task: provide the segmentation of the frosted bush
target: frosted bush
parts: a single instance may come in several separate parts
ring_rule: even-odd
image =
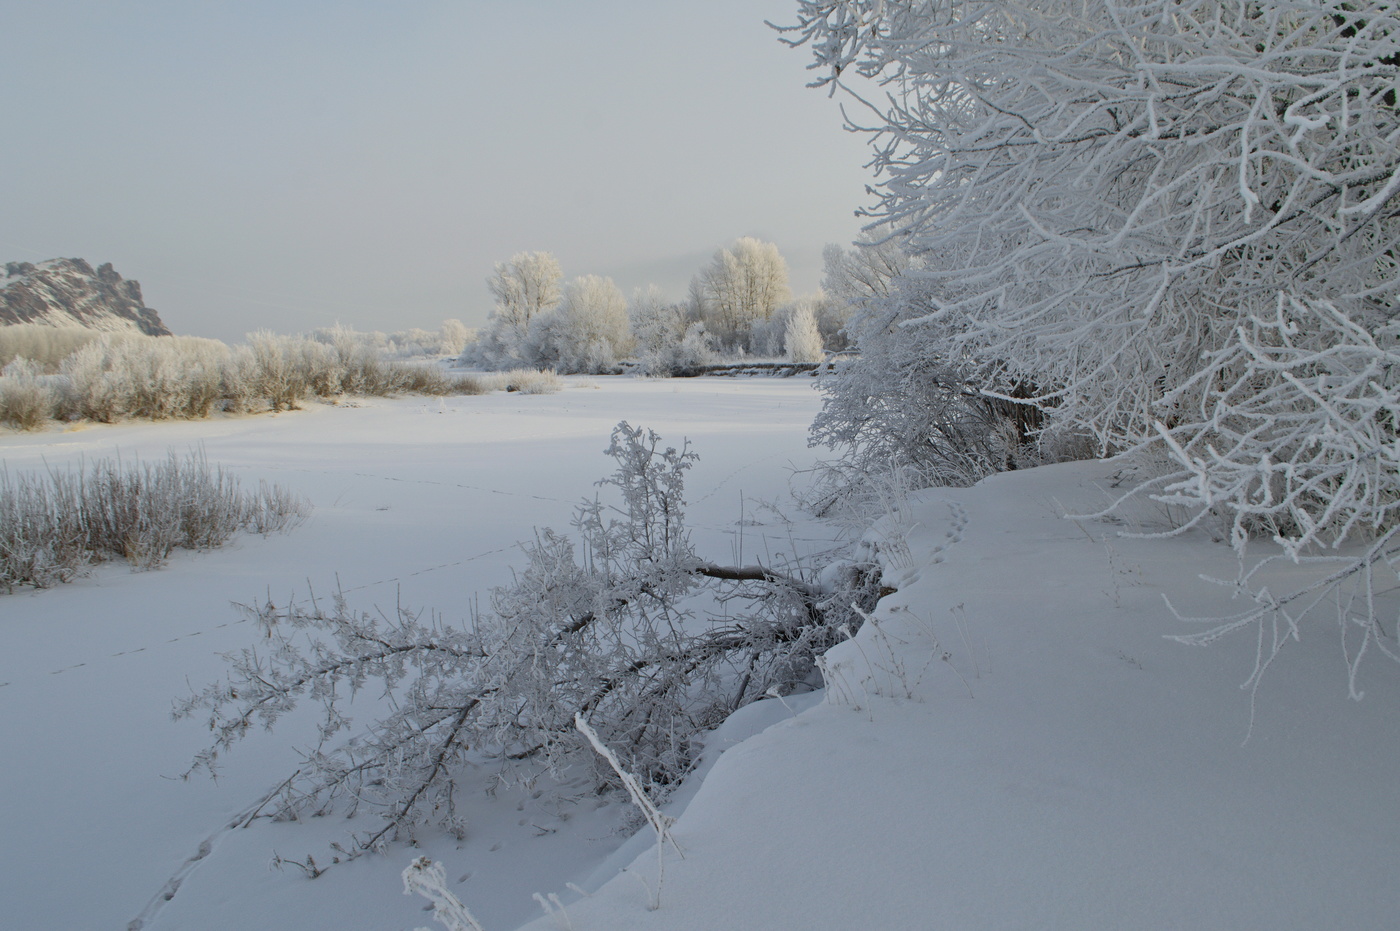
[[[221,546],[239,529],[252,529],[264,534],[287,529],[304,519],[310,506],[275,485],[262,484],[257,492],[242,492],[236,479],[208,463],[200,452],[178,457],[172,452],[163,463],[126,465],[118,460],[104,459],[76,469],[14,474],[0,469],[0,586],[9,593],[22,584],[42,589],[69,580],[93,563],[122,558],[139,568],[157,568],[175,548],[204,550]]]
[[[316,397],[333,397],[343,393],[345,384],[349,379],[349,371],[344,359],[330,346],[311,339],[281,337],[284,342],[290,343],[288,348],[293,358],[293,364],[301,371],[308,395]]]
[[[822,290],[818,290],[810,299],[822,341],[823,347],[826,351],[838,352],[849,348],[851,344],[846,328],[853,309],[851,305]]]
[[[99,332],[83,327],[58,327],[35,324],[0,325],[0,369],[19,357],[37,363],[47,372],[56,371],[61,362],[79,348],[100,336]]]
[[[131,409],[133,391],[130,372],[124,368],[112,368],[110,343],[106,340],[86,344],[62,362],[60,371],[66,380],[66,408],[73,417],[105,423],[113,422],[123,416]]]
[[[475,332],[457,319],[444,320],[437,331],[414,328],[392,332],[386,336],[381,333],[372,334],[379,339],[381,357],[387,360],[408,360],[460,355],[466,345],[474,336]]]
[[[259,381],[257,361],[252,348],[245,344],[231,348],[229,358],[223,373],[223,393],[225,408],[230,413],[241,414],[265,408],[265,402],[258,397]]]
[[[491,390],[486,380],[474,375],[451,373],[433,363],[394,363],[392,370],[393,390],[407,393],[434,396],[463,395],[475,395],[487,393]]]
[[[502,390],[524,394],[549,394],[556,393],[562,389],[564,383],[557,373],[547,370],[543,371],[525,368],[520,368],[491,375],[479,380],[484,384],[496,390]]]
[[[120,333],[97,334],[62,361],[56,378],[35,381],[36,369],[0,385],[8,394],[13,418],[0,412],[0,418],[15,422],[22,407],[31,408],[40,394],[49,399],[44,417],[114,422],[126,417],[155,419],[207,417],[216,407],[235,413],[293,408],[309,397],[332,398],[347,394],[389,395],[406,392],[435,395],[476,394],[488,390],[476,378],[448,374],[436,365],[384,361],[380,351],[354,331],[337,328],[319,331],[317,338],[282,336],[263,331],[251,335],[246,345],[231,348],[219,341],[189,337],[158,337]]]
[[[848,308],[843,330],[859,353],[838,358],[831,371],[818,382],[826,400],[812,427],[811,441],[842,453],[819,484],[813,505],[823,512],[833,508],[865,510],[871,480],[879,481],[892,472],[914,487],[970,484],[993,472],[1022,462],[1035,409],[991,400],[978,391],[988,368],[958,351],[946,334],[933,330],[910,332],[901,324],[926,313],[929,297],[919,273],[925,263],[903,251],[898,234],[889,229],[867,233],[849,250],[834,246],[825,250],[825,293]],[[850,495],[849,508],[839,499]]]
[[[634,353],[638,368],[646,375],[671,375],[696,365],[708,365],[716,358],[702,322],[692,320],[692,308],[666,301],[658,287],[650,287],[633,295],[627,313],[631,322],[631,334],[636,342]]]
[[[123,371],[130,387],[127,415],[140,418],[161,419],[173,417],[196,418],[207,416],[221,396],[223,368],[228,358],[228,348],[218,341],[185,337],[122,339],[111,345],[110,368]]]
[[[124,340],[109,343],[109,366],[125,370],[129,379],[130,391],[126,415],[156,420],[173,417],[183,406],[184,379],[176,354],[154,340]]]
[[[460,354],[468,343],[474,338],[476,330],[468,327],[460,320],[450,317],[441,324],[438,333],[438,354],[456,356]]]
[[[230,357],[228,347],[218,341],[188,337],[153,337],[130,335],[106,335],[74,352],[60,367],[65,387],[64,407],[69,415],[108,423],[126,416],[153,419],[205,417],[224,397],[225,373]]]
[[[688,326],[673,360],[676,367],[680,368],[712,364],[718,361],[719,355],[707,331],[703,322],[696,322]]]
[[[968,485],[1007,466],[1010,454],[996,411],[979,395],[972,372],[950,363],[935,364],[926,356],[926,345],[907,339],[895,324],[909,312],[898,293],[883,301],[873,301],[856,312],[849,326],[861,351],[857,358],[840,360],[833,371],[818,382],[827,397],[811,428],[812,441],[842,452],[844,461],[829,480],[856,492],[866,475],[880,475],[892,469],[912,470],[915,486]]]
[[[55,398],[51,380],[43,374],[42,364],[23,358],[16,358],[0,369],[0,421],[18,429],[27,430],[36,429],[53,415]]]
[[[663,375],[670,373],[672,358],[686,331],[686,314],[683,305],[667,302],[658,288],[652,286],[647,289],[635,292],[628,306],[629,325],[635,344],[635,358],[645,374]]]
[[[248,345],[252,353],[256,381],[254,388],[256,394],[265,398],[273,411],[296,409],[309,392],[310,380],[306,362],[308,357],[297,339],[279,336],[263,329],[248,336]]]
[[[801,2],[796,40],[811,44],[823,85],[851,89],[841,74],[865,74],[888,92],[869,101],[875,167],[882,173],[880,216],[898,227],[908,250],[921,258],[925,311],[899,321],[908,340],[933,347],[950,338],[954,352],[928,359],[935,365],[968,357],[996,363],[990,391],[1021,383],[1052,419],[1092,431],[1105,449],[1120,450],[1153,435],[1163,398],[1196,375],[1202,354],[1218,350],[1242,321],[1267,314],[1279,294],[1331,303],[1358,324],[1382,313],[1397,297],[1395,244],[1400,226],[1392,205],[1400,180],[1400,114],[1395,105],[1397,16],[1389,4],[1367,2],[1168,3],[1163,0],[1041,0],[1012,7],[995,0],[927,4],[903,0],[855,0],[841,3]]]
[[[487,284],[495,300],[495,307],[478,339],[464,348],[460,361],[463,365],[495,370],[511,369],[530,362],[527,346],[533,319],[555,309],[562,297],[561,287],[562,273],[558,260],[548,252],[516,253],[508,262],[498,263]]]
[[[635,294],[628,310],[632,335],[635,340],[635,359],[642,374],[657,376],[667,376],[690,367],[712,363],[717,358],[702,322],[691,322],[687,305],[666,302],[655,286]]]
[[[776,359],[784,356],[784,340],[786,332],[786,316],[784,310],[779,310],[766,320],[755,321],[751,324],[745,343],[746,355],[761,359]]]

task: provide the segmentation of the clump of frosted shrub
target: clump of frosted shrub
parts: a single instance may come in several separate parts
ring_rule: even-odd
[[[57,418],[111,422],[126,417],[149,419],[194,418],[207,416],[217,402],[224,397],[223,384],[230,351],[221,341],[188,337],[152,337],[124,334],[104,337],[86,344],[61,362]]]
[[[341,329],[323,331],[319,338],[277,335],[264,331],[251,334],[246,345],[231,347],[217,340],[188,337],[152,337],[135,334],[94,334],[55,364],[46,349],[42,361],[18,355],[0,371],[0,422],[19,429],[36,429],[49,420],[86,420],[108,423],[126,418],[159,419],[204,418],[216,409],[234,412],[294,409],[309,398],[333,398],[348,394],[382,396],[408,393],[440,396],[484,393],[492,389],[473,376],[449,373],[430,363],[385,360],[364,335]],[[50,345],[36,338],[11,340],[11,347]]]
[[[35,429],[47,419],[53,407],[54,392],[49,377],[43,374],[42,366],[25,358],[16,358],[0,369],[0,421],[20,429]]]
[[[0,369],[17,359],[25,359],[38,364],[46,372],[54,372],[62,361],[82,346],[100,337],[102,332],[84,327],[59,327],[34,324],[12,324],[0,326]]]
[[[563,381],[554,370],[538,370],[530,368],[517,368],[508,371],[490,374],[480,379],[483,385],[488,386],[488,390],[494,389],[525,394],[552,394],[561,390]]]
[[[0,470],[0,585],[7,593],[24,584],[41,589],[72,580],[94,564],[120,557],[139,569],[158,568],[176,548],[203,550],[220,547],[240,529],[266,534],[295,527],[309,514],[309,504],[275,485],[261,484],[256,492],[242,492],[237,479],[210,465],[201,453],[191,453],[181,458],[172,453],[164,462],[128,465],[108,458],[77,469],[16,473]]]

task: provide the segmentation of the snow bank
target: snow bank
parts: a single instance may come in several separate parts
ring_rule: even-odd
[[[1123,539],[1120,524],[1067,520],[1061,515],[1096,510],[1107,500],[1110,466],[1078,463],[996,476],[973,488],[924,491],[910,511],[909,560],[888,579],[897,588],[857,637],[830,653],[827,700],[724,752],[672,830],[686,857],[669,859],[659,910],[649,911],[642,881],[655,881],[654,853],[645,854],[587,899],[565,903],[574,931],[639,929],[796,928],[1104,929],[1389,927],[1400,910],[1400,891],[1392,880],[1400,802],[1387,789],[1400,757],[1391,711],[1400,688],[1396,667],[1378,662],[1365,669],[1367,700],[1351,703],[1333,629],[1314,629],[1284,653],[1261,687],[1252,735],[1249,694],[1237,688],[1253,671],[1255,645],[1249,636],[1198,650],[1163,639],[1183,630],[1162,602],[1164,591],[1186,610],[1226,612],[1226,592],[1198,582],[1197,574],[1234,575],[1230,549],[1199,532],[1173,539]],[[1133,529],[1160,530],[1167,515],[1143,511]],[[528,931],[555,929],[558,919],[540,919]]]

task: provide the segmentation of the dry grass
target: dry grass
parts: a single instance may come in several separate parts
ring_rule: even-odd
[[[551,394],[560,391],[563,386],[562,379],[552,370],[538,370],[526,368],[520,368],[483,377],[483,381],[493,389],[524,394]]]
[[[71,580],[95,564],[120,557],[139,569],[157,568],[177,548],[200,550],[217,548],[242,529],[265,534],[294,527],[309,514],[309,504],[280,488],[263,483],[256,492],[241,492],[237,479],[210,465],[201,453],[191,453],[182,458],[171,453],[165,462],[127,465],[108,458],[74,469],[12,474],[0,469],[0,588],[11,593],[16,586],[48,587]]]

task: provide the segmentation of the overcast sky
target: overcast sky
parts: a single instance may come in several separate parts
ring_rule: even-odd
[[[175,332],[235,339],[259,327],[287,333],[339,322],[361,329],[433,327],[450,316],[478,326],[491,307],[484,281],[495,263],[525,249],[555,252],[567,275],[609,274],[627,291],[654,282],[675,299],[715,250],[746,234],[775,242],[789,260],[797,292],[818,286],[822,245],[852,240],[861,226],[853,211],[868,203],[865,143],[843,130],[839,107],[822,92],[808,89],[807,50],[785,48],[763,20],[790,21],[792,0],[397,0],[174,0],[166,2],[0,0],[0,134],[0,261],[81,257],[140,281],[147,301]]]

